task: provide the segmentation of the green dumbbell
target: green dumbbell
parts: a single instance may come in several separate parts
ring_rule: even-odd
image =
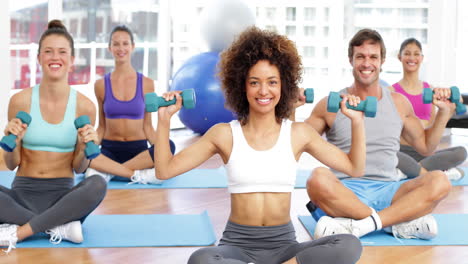
[[[17,136],[12,134],[3,137],[1,141],[0,140],[0,145],[4,150],[8,152],[12,152],[16,147],[16,142]],[[16,118],[20,119],[22,123],[29,125],[30,124],[32,120],[31,116],[27,113],[23,111],[19,111],[16,116]]]
[[[366,100],[361,101],[356,107],[352,106],[347,102],[346,103],[346,107],[350,109],[359,111],[363,111],[366,117],[375,117],[377,110],[377,98],[373,96],[367,96]],[[327,111],[330,112],[337,113],[340,108],[340,103],[342,100],[339,93],[335,92],[330,92],[328,99],[327,107]]]
[[[314,99],[314,92],[313,88],[308,88],[304,90],[304,95],[306,98],[306,103],[313,103]]]
[[[176,102],[176,97],[171,100],[167,101],[162,97],[157,96],[156,93],[148,93],[146,94],[145,95],[145,108],[146,112],[157,112],[160,107],[163,107],[175,104]],[[183,106],[187,109],[191,109],[195,107],[196,103],[196,99],[195,92],[193,89],[185,89],[187,90],[183,90],[181,94]]]
[[[466,107],[467,106],[460,102],[460,92],[458,87],[454,86],[452,86],[451,88],[450,86],[451,94],[449,98],[451,102],[456,104],[456,113],[458,114],[462,114],[466,112],[467,111]],[[433,99],[433,90],[429,88],[424,88],[423,91],[423,103],[426,104],[432,103]]]
[[[98,146],[92,141],[88,141],[90,142],[86,142],[85,154],[88,160],[89,159],[90,160],[96,158],[101,152],[99,146]],[[86,125],[86,124],[90,124],[90,120],[88,116],[87,115],[83,115],[79,117],[74,121],[75,126],[77,129],[82,127]]]

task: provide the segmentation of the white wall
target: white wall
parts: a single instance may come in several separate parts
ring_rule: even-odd
[[[10,36],[10,26],[9,5],[9,1],[2,1],[2,8],[0,8],[0,61],[2,65],[0,72],[0,81],[1,79],[0,88],[0,131],[2,131],[6,125],[7,121],[7,110],[10,91],[12,84],[10,78],[10,52],[9,48]],[[4,135],[1,132],[0,135]]]
[[[440,86],[447,87],[455,84],[456,79],[456,65],[457,27],[457,2],[461,3],[461,1],[430,0],[429,19],[428,44],[429,48],[427,56],[426,54],[427,76],[429,77],[428,82],[435,86]]]
[[[457,0],[457,33],[456,50],[457,55],[455,58],[455,69],[456,78],[455,83],[450,85],[457,85],[464,93],[468,93],[468,81],[466,65],[468,61],[468,14],[467,16],[468,8],[468,1],[464,0]]]

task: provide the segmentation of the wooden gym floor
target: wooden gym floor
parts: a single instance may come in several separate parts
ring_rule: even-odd
[[[230,205],[229,194],[226,189],[135,189],[133,190],[109,190],[106,197],[93,214],[198,214],[207,209],[214,226],[217,239],[221,237],[229,212]],[[29,263],[41,264],[62,263],[93,263],[97,264],[118,263],[140,263],[181,264],[186,263],[189,256],[198,247],[154,247],[152,248],[79,248],[15,249],[8,255],[0,254],[0,264]],[[398,246],[396,247],[365,247],[359,264],[392,263],[416,263],[420,264],[437,263],[451,264],[468,263],[468,246]],[[435,213],[468,213],[468,187],[454,187],[449,196],[436,208]],[[308,199],[305,189],[295,189],[292,198],[292,204],[291,217],[296,230],[298,242],[307,241],[311,238],[297,219],[297,215],[309,214],[305,206]],[[172,131],[171,137],[175,142],[179,150],[197,139],[191,132],[184,130]],[[444,136],[441,147],[457,146],[459,145],[468,146],[468,132],[463,135],[448,135]],[[300,168],[312,168],[313,160],[304,154],[299,163]],[[200,167],[205,168],[214,168],[222,164],[219,158],[214,157]],[[4,166],[0,158],[0,169]],[[468,166],[468,161],[463,165]]]

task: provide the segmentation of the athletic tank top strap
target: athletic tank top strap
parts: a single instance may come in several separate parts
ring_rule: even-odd
[[[402,94],[407,94],[406,92],[398,82],[392,85],[392,87],[396,90],[394,91]]]
[[[74,151],[77,138],[77,131],[74,125],[74,121],[76,116],[77,98],[77,91],[71,88],[70,89],[69,97],[63,119],[59,124],[53,124],[49,123],[43,119],[40,107],[40,86],[37,85],[32,88],[31,105],[30,113],[32,120],[23,139],[23,147],[33,150],[55,152],[70,152]]]
[[[105,89],[104,102],[110,100],[113,96],[112,90],[112,86],[110,78],[111,73],[106,73],[104,77]]]

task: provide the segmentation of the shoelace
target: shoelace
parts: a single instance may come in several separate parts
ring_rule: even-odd
[[[447,176],[449,180],[456,181],[457,181],[463,178],[464,176],[464,171],[458,168],[452,168],[450,169],[444,171],[444,172]]]
[[[0,229],[1,237],[3,237],[5,239],[0,241],[2,245],[8,243],[8,247],[7,250],[2,250],[7,254],[12,251],[11,250],[16,248],[16,243],[17,239],[16,234],[16,227],[13,225],[6,224],[2,224]]]
[[[417,232],[417,226],[416,224],[408,225],[410,224],[406,225],[399,225],[399,226],[395,228],[395,225],[392,229],[392,232],[395,238],[403,238],[407,239],[416,238],[418,237],[411,235],[408,234],[413,234]]]
[[[136,175],[131,176],[131,182],[127,183],[129,184],[133,184],[137,183],[144,184],[148,184],[148,183],[143,177],[138,174],[134,174]]]
[[[63,237],[61,228],[60,226],[53,229],[49,230],[46,231],[46,234],[49,234],[51,236],[49,241],[53,244],[59,244],[62,240]]]
[[[14,238],[11,234],[7,241],[9,245],[8,246],[7,250],[3,250],[4,252],[8,254],[12,250],[16,248],[16,246],[14,242],[15,239]]]
[[[338,221],[338,224],[348,232],[353,235],[359,238],[360,230],[359,226],[353,226],[353,221],[354,220],[350,219],[343,220],[342,219]],[[344,224],[340,223],[343,221],[349,221],[349,225],[348,223]]]

